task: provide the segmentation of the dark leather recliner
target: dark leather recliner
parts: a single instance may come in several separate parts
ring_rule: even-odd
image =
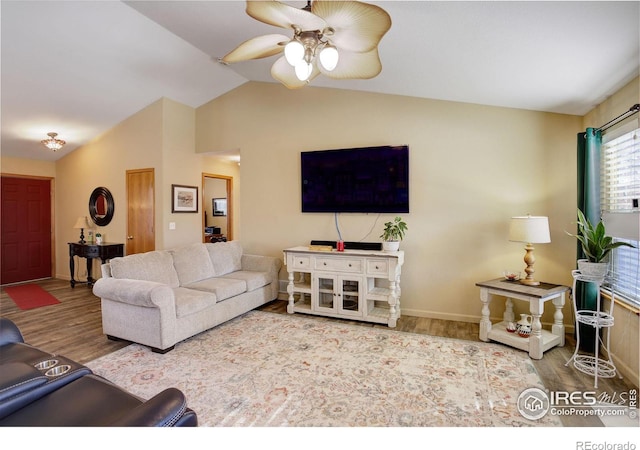
[[[0,426],[90,426],[94,427],[105,426],[197,426],[197,414],[188,408],[184,394],[176,388],[169,388],[146,401],[125,391],[102,377],[92,373],[90,369],[67,358],[42,351],[25,343],[22,334],[13,322],[5,318],[0,318]]]

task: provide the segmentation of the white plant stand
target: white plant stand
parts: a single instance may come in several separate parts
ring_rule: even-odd
[[[573,281],[572,293],[574,312],[576,319],[576,347],[574,353],[564,366],[568,366],[572,361],[574,366],[577,370],[594,377],[594,388],[598,387],[598,378],[612,378],[616,376],[617,371],[610,352],[610,330],[614,323],[613,310],[614,304],[613,291],[609,308],[605,311],[601,311],[601,286],[609,278],[605,276],[601,277],[587,276],[577,270],[572,271]],[[576,286],[578,282],[593,283],[597,285],[596,309],[594,311],[588,310],[579,310],[575,298]],[[580,324],[591,326],[595,329],[595,355],[585,354],[580,354],[579,350],[580,340]],[[600,358],[600,345],[606,354],[607,359]],[[606,333],[606,340],[601,335],[601,330]]]

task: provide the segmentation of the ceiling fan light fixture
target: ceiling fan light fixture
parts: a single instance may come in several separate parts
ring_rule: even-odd
[[[300,89],[321,74],[333,79],[369,79],[378,75],[382,69],[378,51],[378,44],[391,26],[391,19],[387,12],[378,6],[359,1],[307,1],[307,6],[300,9],[280,1],[262,1],[246,0],[246,13],[252,18],[264,23],[293,31],[293,37],[280,34],[270,34],[250,39],[242,43],[222,58],[223,63],[229,63],[269,57],[280,53],[284,53],[271,67],[271,76],[290,89]]]
[[[339,54],[337,50],[333,45],[327,44],[320,52],[319,56],[320,62],[322,66],[325,70],[330,71],[334,70],[339,60]]]
[[[301,81],[306,81],[312,73],[313,68],[312,64],[306,62],[306,61],[302,60],[297,64],[295,66],[295,73],[297,78]]]
[[[303,60],[305,52],[304,46],[297,40],[293,39],[290,42],[286,44],[284,51],[286,60],[290,65],[295,67],[299,62]]]
[[[56,139],[57,133],[53,132],[51,132],[46,134],[50,137],[49,138],[41,141],[42,144],[54,152],[62,148],[66,143],[66,141],[60,139]]]

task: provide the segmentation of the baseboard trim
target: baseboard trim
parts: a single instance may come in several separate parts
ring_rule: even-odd
[[[434,319],[473,323],[480,323],[481,316],[471,315],[465,315],[449,313],[402,308],[402,315]],[[286,291],[288,281],[283,280],[279,280],[280,284],[279,285],[280,290],[278,294],[278,300],[288,301],[288,294]],[[573,333],[575,330],[575,325],[565,323],[565,333]],[[492,324],[503,320],[503,317],[491,317]],[[544,329],[551,329],[552,323],[547,323],[543,322],[542,324]]]

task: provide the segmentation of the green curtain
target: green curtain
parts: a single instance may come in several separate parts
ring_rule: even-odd
[[[602,137],[601,131],[593,128],[587,128],[586,132],[579,133],[577,139],[577,157],[578,191],[577,206],[594,225],[600,221],[600,160]],[[577,306],[579,310],[595,310],[596,304],[597,288],[595,284],[578,282],[576,288],[576,292],[573,293]],[[580,349],[592,353],[595,349],[595,328],[580,323]],[[578,241],[577,246],[577,259],[584,259],[585,256]]]

